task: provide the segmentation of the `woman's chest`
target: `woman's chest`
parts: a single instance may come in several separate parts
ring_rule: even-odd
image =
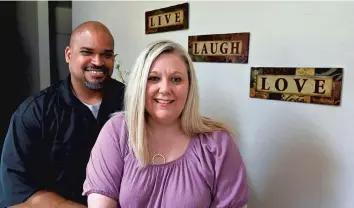
[[[169,166],[153,167],[140,170],[132,168],[126,167],[125,172],[122,178],[119,199],[121,207],[124,208],[128,207],[135,208],[145,207],[150,208],[178,208],[202,208],[209,207],[211,199],[211,194],[209,186],[205,182],[204,178],[196,168],[197,167],[187,167],[182,165],[180,166],[174,165],[176,166]]]

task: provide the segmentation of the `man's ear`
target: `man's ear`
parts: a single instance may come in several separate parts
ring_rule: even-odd
[[[70,46],[67,46],[65,49],[65,59],[67,63],[69,63],[71,58],[71,50]]]

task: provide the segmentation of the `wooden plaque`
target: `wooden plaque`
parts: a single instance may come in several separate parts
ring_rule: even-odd
[[[191,57],[194,62],[208,62],[231,63],[240,63],[244,64],[248,63],[249,49],[250,33],[246,32],[242,33],[216,34],[206,35],[188,36],[188,51]]]
[[[343,74],[343,68],[315,68],[267,67],[251,67],[250,96],[252,98],[256,98],[274,100],[319,104],[332,105],[336,106],[340,105],[341,99],[341,93]]]
[[[154,10],[145,12],[145,34],[150,34],[164,32],[180,30],[188,29],[189,25],[189,3],[184,3],[172,6]]]

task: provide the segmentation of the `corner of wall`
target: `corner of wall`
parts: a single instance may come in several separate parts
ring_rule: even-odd
[[[48,2],[46,1],[39,1],[37,2],[38,26],[38,38],[39,60],[39,70],[40,90],[41,90],[49,86],[50,84],[50,60],[49,39],[49,25]]]

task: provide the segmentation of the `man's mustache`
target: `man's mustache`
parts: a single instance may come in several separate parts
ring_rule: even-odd
[[[91,65],[89,65],[85,67],[84,70],[86,71],[95,70],[99,70],[104,72],[105,74],[108,70],[108,68],[103,65],[101,66]]]

